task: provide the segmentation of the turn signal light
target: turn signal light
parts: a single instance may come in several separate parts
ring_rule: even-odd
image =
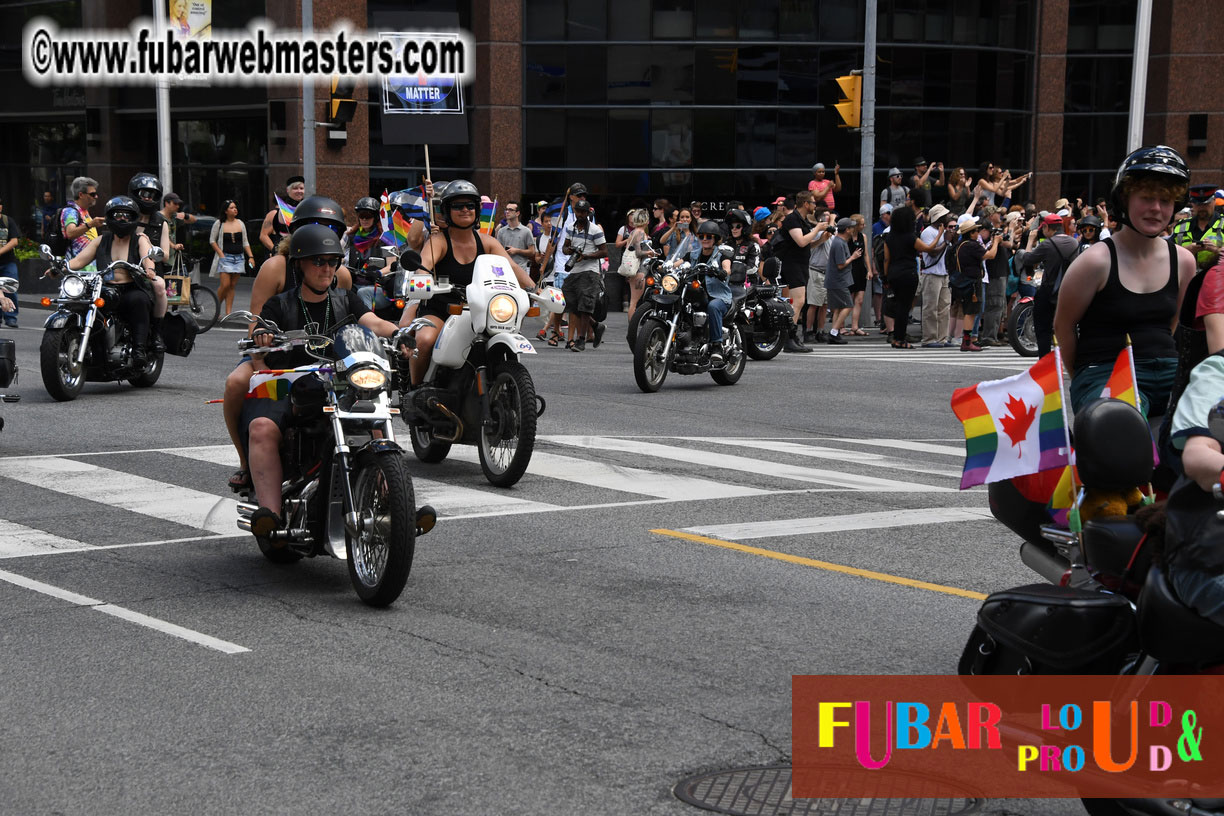
[[[49,307],[53,301],[48,297],[44,297],[40,299],[40,304],[44,307]]]
[[[395,304],[396,308],[403,309],[406,304],[406,301],[402,299],[396,299]]]
[[[450,304],[448,310],[450,315],[461,315],[463,311],[463,304]]]
[[[648,276],[645,280],[645,284],[648,286],[655,286],[655,280],[652,276]]]
[[[98,298],[94,300],[94,304],[97,308],[101,308],[105,306],[105,300],[102,298]]]
[[[700,289],[701,285],[699,281],[695,280],[691,282],[690,286],[695,290]]]
[[[540,308],[537,306],[533,306],[526,313],[527,317],[536,317],[540,316],[541,312]]]

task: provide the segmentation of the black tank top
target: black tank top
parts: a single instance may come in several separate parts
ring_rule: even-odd
[[[1130,334],[1136,359],[1176,358],[1178,353],[1170,329],[1176,312],[1179,288],[1176,247],[1169,241],[1169,279],[1159,291],[1143,294],[1132,292],[1122,285],[1119,276],[1117,250],[1111,237],[1103,242],[1108,246],[1111,260],[1107,283],[1093,298],[1078,325],[1078,345],[1076,353],[1076,368],[1097,364],[1113,364],[1126,343],[1126,334]]]
[[[112,263],[114,259],[111,254],[114,236],[112,232],[101,236],[96,252],[95,259],[96,267],[100,272]],[[128,254],[125,260],[134,265],[139,265],[141,258],[139,251],[139,234],[134,232],[129,236]]]
[[[476,234],[476,255],[471,262],[464,264],[460,263],[455,259],[453,246],[448,228],[444,233],[447,246],[447,255],[435,265],[434,272],[437,277],[449,277],[451,284],[458,290],[464,288],[472,283],[475,262],[475,258],[483,254],[481,236]]]

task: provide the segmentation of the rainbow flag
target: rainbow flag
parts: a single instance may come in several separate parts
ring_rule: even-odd
[[[295,207],[288,204],[276,194],[274,194],[277,206],[281,216],[287,226],[291,224],[293,216],[295,211]]]
[[[389,243],[398,248],[407,245],[409,230],[411,223],[397,208],[392,214],[392,229],[387,233],[385,233],[383,238],[385,242],[390,238]]]
[[[1064,467],[1052,494],[1047,504],[1047,510],[1053,522],[1061,526],[1068,526],[1070,522],[1069,515],[1076,502],[1076,494],[1075,485],[1078,481],[1075,477],[1073,463]]]
[[[1059,354],[1057,350],[1043,357],[1027,371],[1009,378],[984,382],[954,391],[951,401],[952,410],[964,426],[966,441],[966,459],[960,489],[1069,465],[1069,454],[1059,372]]]
[[[479,230],[482,234],[491,235],[493,234],[494,219],[497,207],[497,199],[490,202],[482,202],[480,209],[480,225]]]
[[[360,253],[364,255],[378,242],[382,235],[382,231],[378,226],[374,226],[369,234],[362,234],[360,230],[356,230],[353,234],[353,247]]]
[[[1137,383],[1134,369],[1133,350],[1128,338],[1127,346],[1119,354],[1112,372],[1100,396],[1104,398],[1112,398],[1126,402],[1134,407],[1139,408],[1137,397]]]
[[[313,372],[307,371],[289,373],[256,373],[250,380],[249,390],[246,395],[245,399],[263,399],[282,400],[287,398],[293,382]]]

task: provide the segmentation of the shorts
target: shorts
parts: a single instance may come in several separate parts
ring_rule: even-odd
[[[600,273],[595,270],[585,270],[583,271],[573,271],[567,276],[562,290],[566,303],[566,312],[573,314],[581,314],[592,315],[595,311],[597,301],[601,293],[601,284]]]
[[[867,272],[865,266],[856,264],[852,268],[852,282],[849,288],[850,293],[853,294],[866,291],[867,287]]]
[[[849,309],[853,307],[853,297],[849,288],[832,288],[826,290],[827,294],[827,305],[833,309]]]
[[[970,316],[979,314],[981,310],[980,283],[975,283],[967,287],[950,287],[953,304],[960,307],[964,315]]]
[[[782,285],[792,289],[804,287],[808,281],[809,272],[806,266],[792,266],[783,264],[781,271]]]
[[[823,270],[809,268],[808,273],[808,278],[806,286],[806,294],[805,303],[809,305],[822,306],[826,304],[825,274]]]

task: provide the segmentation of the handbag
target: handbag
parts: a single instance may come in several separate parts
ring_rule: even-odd
[[[619,275],[626,278],[631,278],[637,275],[640,268],[640,259],[637,255],[637,252],[631,246],[627,246],[622,257],[621,263],[617,270]]]

